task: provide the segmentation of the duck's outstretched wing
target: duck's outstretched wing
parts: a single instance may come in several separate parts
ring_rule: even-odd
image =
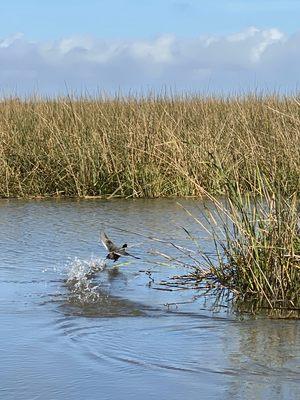
[[[138,257],[127,252],[126,253],[125,255],[128,256],[130,256],[136,259],[140,259],[140,257]]]
[[[116,254],[120,256],[130,256],[136,259],[140,259],[140,258],[136,256],[129,253],[123,249],[117,249],[119,250],[115,251],[115,255]]]
[[[118,250],[117,246],[111,241],[105,233],[106,232],[101,232],[100,237],[101,241],[106,249],[110,252],[115,252],[113,251]]]

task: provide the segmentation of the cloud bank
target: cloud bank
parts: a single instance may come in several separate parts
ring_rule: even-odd
[[[288,36],[276,29],[260,29],[251,27],[243,31],[225,36],[202,36],[195,38],[180,38],[170,35],[161,36],[151,40],[107,40],[88,37],[73,37],[51,42],[32,42],[20,34],[0,39],[0,89],[4,93],[29,94],[34,92],[41,94],[61,94],[67,91],[80,93],[87,91],[92,94],[102,90],[109,92],[136,90],[159,90],[163,87],[180,91],[184,90],[217,93],[247,92],[254,89],[258,90],[295,91],[299,85],[300,57],[300,34]]]

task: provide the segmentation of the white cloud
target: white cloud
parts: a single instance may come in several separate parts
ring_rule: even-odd
[[[8,37],[1,40],[0,41],[0,47],[2,48],[6,48],[10,46],[13,42],[23,37],[23,34],[21,33],[17,33],[13,35]]]
[[[222,92],[254,89],[294,90],[298,82],[298,73],[300,65],[300,35],[286,36],[276,28],[263,30],[255,27],[251,27],[243,31],[226,36],[202,36],[195,38],[179,38],[169,35],[161,36],[151,40],[107,40],[88,37],[73,37],[51,42],[31,42],[20,34],[0,39],[0,88],[6,93],[13,91],[24,93],[39,91],[44,94],[55,94],[63,92],[67,89],[81,91],[86,89],[92,93],[98,89],[104,89],[110,91],[148,89],[159,89],[164,86],[181,90],[207,90]]]
[[[279,30],[275,29],[269,29],[271,30],[263,31],[262,34],[262,40],[258,43],[256,47],[253,48],[252,53],[252,59],[254,62],[258,62],[264,52],[271,44],[279,42],[283,40],[284,36]]]
[[[133,43],[131,46],[131,51],[134,57],[143,60],[149,60],[155,63],[171,63],[173,58],[172,49],[173,45],[175,42],[175,38],[171,36],[163,36],[151,42],[147,42],[143,41]]]
[[[256,35],[261,31],[258,28],[254,27],[250,27],[241,32],[235,33],[231,35],[228,36],[228,40],[234,42],[240,42],[255,36]],[[269,31],[265,31],[263,32],[267,32]]]

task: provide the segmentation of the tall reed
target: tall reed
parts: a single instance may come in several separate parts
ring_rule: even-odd
[[[53,196],[107,196],[144,197],[200,195],[206,190],[214,194],[223,193],[227,187],[223,176],[213,166],[213,158],[219,159],[228,176],[237,180],[242,191],[250,190],[257,185],[256,168],[269,177],[275,187],[283,186],[290,192],[299,191],[300,173],[300,99],[287,97],[250,95],[246,97],[226,98],[206,98],[194,96],[154,96],[105,99],[74,98],[38,99],[5,99],[0,102],[0,197]]]

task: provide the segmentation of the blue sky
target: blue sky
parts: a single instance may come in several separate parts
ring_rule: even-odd
[[[67,36],[85,34],[107,38],[147,38],[166,33],[170,33],[182,36],[194,36],[202,34],[226,34],[238,31],[250,26],[255,26],[266,29],[275,27],[287,33],[293,33],[299,29],[300,0],[192,0],[188,1],[180,0],[55,0],[48,1],[34,0],[2,0],[0,7],[0,36],[5,36],[17,32],[22,32],[30,39],[41,40],[59,38]]]
[[[292,90],[298,86],[300,35],[300,0],[186,0],[59,0],[44,1],[38,0],[2,0],[0,7],[0,88],[7,93],[11,91],[52,93],[63,92],[67,86],[73,91],[104,89],[109,91],[145,88],[175,87],[182,90],[241,91],[256,89]]]

